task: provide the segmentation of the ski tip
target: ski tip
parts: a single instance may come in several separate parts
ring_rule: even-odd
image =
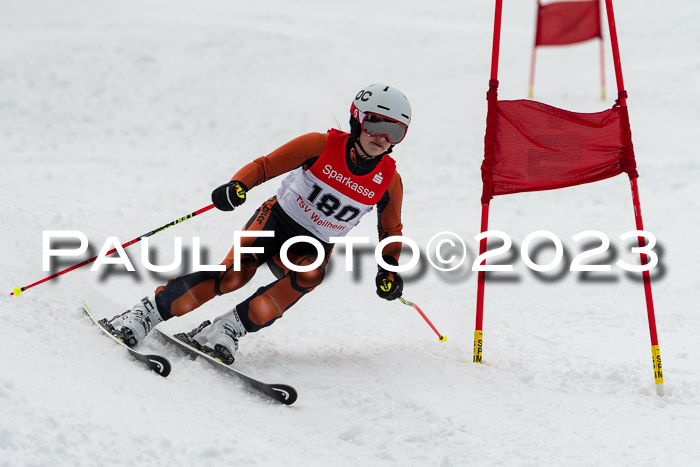
[[[292,387],[288,385],[284,384],[271,384],[267,386],[269,387],[270,391],[266,393],[278,401],[285,405],[292,405],[298,399],[298,394],[296,390]]]
[[[170,362],[166,358],[159,355],[145,355],[148,360],[148,365],[152,370],[158,374],[163,377],[167,377],[170,373],[172,368]]]
[[[441,337],[440,335],[439,342],[446,342],[448,340],[446,336],[442,335]]]
[[[17,287],[15,287],[12,294],[18,297],[20,296],[23,290],[21,288]]]

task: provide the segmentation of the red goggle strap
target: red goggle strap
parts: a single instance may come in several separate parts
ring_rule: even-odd
[[[351,106],[350,112],[353,117],[361,124],[363,124],[362,123],[366,117],[366,113],[363,112],[357,108],[353,102]]]

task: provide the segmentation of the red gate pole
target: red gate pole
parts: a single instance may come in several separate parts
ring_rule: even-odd
[[[655,316],[650,276],[649,269],[642,272],[650,335],[656,392],[660,396],[664,396],[663,379],[663,373],[657,333]],[[640,231],[644,231],[640,200],[637,183],[637,178],[630,179],[635,215],[636,230]],[[645,266],[648,262],[648,256],[644,253],[640,254],[641,264]],[[644,247],[645,241],[643,237],[638,237],[638,244],[640,248]]]
[[[605,0],[610,34],[614,66],[618,91],[619,92],[623,91],[624,87],[619,50],[613,9],[611,0]],[[626,96],[620,96],[619,102],[622,107],[626,106]]]
[[[534,80],[535,74],[536,52],[536,45],[533,45],[533,48],[531,58],[530,74],[529,78],[528,93],[528,98],[533,100],[534,92]]]
[[[601,100],[605,101],[606,97],[606,91],[605,68],[605,49],[603,33],[602,22],[602,16],[601,5],[600,0],[598,0],[598,7],[599,23],[601,28],[600,43],[600,65],[601,87]]]
[[[626,94],[624,87],[619,50],[616,31],[612,0],[605,0],[610,33],[618,92],[618,102],[623,111],[623,122],[626,126],[623,130],[623,144],[630,147],[632,145],[626,106]],[[643,271],[643,280],[652,349],[652,360],[657,394],[663,397],[663,375],[656,326],[650,276],[649,271]],[[643,230],[643,222],[637,180],[637,176],[630,176],[630,182],[637,230]],[[646,254],[640,253],[641,265],[648,264],[648,258]],[[645,246],[644,237],[638,237],[638,244],[640,248]]]
[[[488,102],[487,125],[485,141],[485,163],[491,154],[492,159],[495,143],[495,120],[497,108],[498,67],[499,55],[502,8],[502,0],[496,0],[495,11],[491,71],[489,86],[489,91],[487,95]],[[474,350],[473,363],[482,363],[483,327],[483,314],[485,279],[485,271],[478,271],[478,278],[475,331],[474,338]],[[489,205],[491,193],[486,190],[482,196],[481,233],[486,232],[488,228]],[[487,244],[487,239],[483,237],[480,241],[480,256],[486,252]],[[485,260],[481,260],[481,265],[485,264]],[[482,178],[484,171],[484,167],[482,167]]]
[[[606,97],[606,92],[605,71],[605,60],[604,55],[605,57],[604,44],[604,40],[601,36],[600,41],[600,59],[601,81],[601,100],[605,101]]]
[[[483,318],[484,298],[485,276],[485,271],[478,271],[477,297],[476,312],[476,320],[474,338],[473,363],[482,363],[483,345]],[[481,233],[487,232],[488,228],[489,204],[482,204],[481,225]],[[480,239],[479,255],[486,253],[487,245],[487,238]],[[485,259],[479,264],[485,265]]]
[[[499,59],[500,39],[501,23],[502,9],[502,0],[496,0],[495,12],[494,27],[494,32],[492,50],[491,77],[492,81],[498,78],[498,65]]]
[[[540,4],[539,0],[538,0],[537,5],[537,9],[535,25],[535,37],[533,41],[533,48],[531,58],[530,74],[529,78],[528,93],[528,98],[533,100],[534,92],[534,86],[535,70],[536,60],[537,38],[537,33],[539,26],[539,20]]]

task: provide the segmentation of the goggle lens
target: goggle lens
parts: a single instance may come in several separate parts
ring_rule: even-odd
[[[377,114],[367,113],[365,117],[362,121],[362,130],[370,136],[375,137],[384,135],[391,144],[399,144],[404,138],[408,128],[403,124],[399,122]]]

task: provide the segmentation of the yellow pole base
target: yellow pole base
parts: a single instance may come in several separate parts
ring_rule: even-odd
[[[14,295],[17,297],[19,297],[21,295],[22,291],[22,289],[17,287],[16,286],[13,290]]]
[[[483,331],[479,330],[476,330],[474,336],[474,349],[473,362],[481,364],[482,362]]]
[[[664,395],[663,384],[663,373],[660,354],[660,349],[658,345],[652,345],[652,358],[653,362],[654,372],[656,391],[657,395],[662,396]]]

